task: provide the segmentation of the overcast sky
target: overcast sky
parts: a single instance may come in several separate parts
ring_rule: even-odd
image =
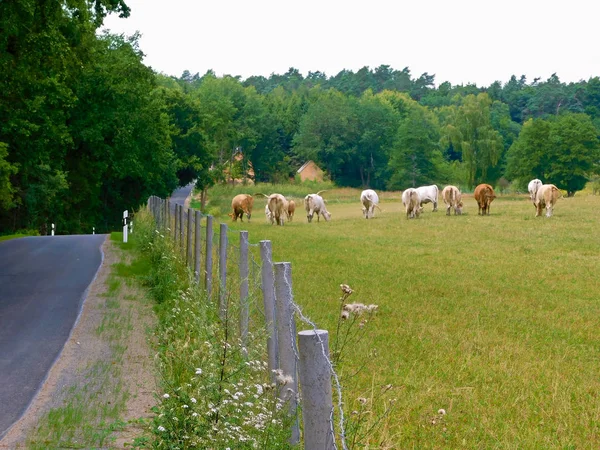
[[[397,1],[307,0],[298,1],[272,0],[125,0],[131,9],[131,16],[125,20],[112,15],[104,22],[113,32],[131,34],[137,30],[142,34],[140,46],[145,55],[144,62],[158,72],[178,76],[185,70],[202,75],[211,68],[219,76],[226,74],[243,76],[281,74],[295,66],[304,76],[310,71],[321,71],[332,77],[344,68],[355,71],[366,65],[372,69],[384,63],[398,70],[408,66],[415,79],[424,72],[435,75],[436,85],[449,80],[453,85],[473,82],[480,86],[487,86],[496,80],[507,82],[511,75],[526,75],[529,82],[538,76],[545,80],[554,72],[566,83],[600,75],[600,34],[598,25],[600,2],[593,0],[445,0]]]

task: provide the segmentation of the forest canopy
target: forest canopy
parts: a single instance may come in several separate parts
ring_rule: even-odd
[[[139,207],[150,195],[167,196],[175,187],[193,182],[201,189],[225,180],[235,164],[253,168],[256,182],[292,181],[297,169],[312,158],[337,185],[383,189],[400,189],[425,184],[455,184],[468,191],[481,182],[524,188],[529,179],[537,177],[574,195],[587,181],[600,175],[600,77],[564,84],[556,74],[545,80],[513,76],[506,82],[496,81],[489,86],[436,84],[434,74],[413,75],[408,67],[398,70],[386,65],[329,75],[316,71],[304,76],[295,68],[267,77],[216,76],[211,70],[202,76],[185,71],[179,78],[160,74],[145,66],[137,35],[129,37],[98,32],[106,14],[129,15],[129,9],[123,0],[17,1],[0,3],[0,188],[0,232],[9,232],[26,228],[45,233],[53,222],[59,231],[73,233],[111,230],[119,225],[122,210]]]

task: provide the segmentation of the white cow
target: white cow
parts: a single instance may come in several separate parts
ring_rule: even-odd
[[[431,185],[429,186],[424,186],[416,188],[416,190],[420,198],[420,206],[422,210],[423,203],[424,204],[431,202],[433,203],[433,212],[437,212],[437,208],[439,192],[437,185]]]
[[[455,215],[461,215],[463,205],[462,200],[462,196],[460,191],[457,187],[452,185],[447,185],[442,191],[442,198],[446,206],[446,215],[450,215],[450,211],[453,207]]]
[[[330,221],[331,215],[327,210],[323,198],[318,194],[311,194],[307,195],[304,199],[304,203],[307,214],[307,218],[309,223],[311,222],[315,213],[317,214],[317,219],[319,222],[319,216],[322,215],[326,221]]]
[[[534,179],[529,182],[528,187],[528,191],[530,195],[530,198],[534,204],[535,205],[536,194],[538,189],[543,185],[542,181],[538,179]]]
[[[412,218],[419,217],[420,213],[420,205],[421,201],[418,193],[416,189],[412,188],[407,188],[402,194],[402,201],[406,209],[407,219]]]
[[[379,201],[378,195],[375,191],[371,189],[367,189],[362,191],[360,198],[361,202],[363,206],[362,208],[363,214],[366,219],[373,218],[374,216],[374,211],[376,207],[381,210],[378,205]]]
[[[266,220],[267,222],[273,224],[273,217],[269,208],[268,202],[265,206],[265,210]]]

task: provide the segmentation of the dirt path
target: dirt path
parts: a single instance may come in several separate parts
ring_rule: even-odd
[[[122,448],[142,432],[137,419],[150,417],[156,387],[151,350],[148,341],[148,329],[153,327],[155,318],[150,303],[141,291],[130,283],[114,282],[113,265],[123,260],[126,254],[107,238],[102,247],[104,258],[103,263],[89,290],[79,319],[59,358],[51,369],[46,380],[22,418],[14,425],[0,442],[0,449],[27,448],[26,441],[50,411],[70,403],[74,392],[92,392],[90,400],[99,404],[90,407],[101,409],[111,404],[111,396],[117,392],[125,398],[125,411],[120,418],[126,423],[109,437],[101,448]],[[96,383],[95,375],[100,371],[106,378],[118,373],[119,379],[103,384]],[[119,364],[118,370],[111,370],[111,365]],[[103,391],[104,386],[109,386],[108,392]],[[121,284],[118,290],[113,286]],[[117,352],[115,348],[123,349]],[[118,391],[112,387],[118,386]]]

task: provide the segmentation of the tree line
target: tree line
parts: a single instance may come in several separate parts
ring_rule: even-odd
[[[122,210],[136,208],[151,195],[167,196],[175,187],[194,181],[200,189],[247,172],[251,165],[257,182],[280,182],[289,180],[306,160],[314,159],[337,185],[396,190],[429,183],[454,183],[466,190],[481,182],[521,187],[534,176],[575,194],[589,178],[597,177],[599,168],[600,78],[565,84],[555,74],[545,81],[521,77],[483,87],[442,83],[436,87],[434,75],[413,76],[408,68],[397,70],[385,65],[330,75],[312,71],[305,77],[293,67],[283,75],[241,77],[192,74],[186,70],[179,78],[156,73],[143,64],[137,37],[98,32],[106,14],[129,15],[129,9],[123,0],[63,1],[17,0],[0,3],[0,168],[0,232],[31,229],[46,233],[51,223],[68,233],[112,230],[120,224]]]

